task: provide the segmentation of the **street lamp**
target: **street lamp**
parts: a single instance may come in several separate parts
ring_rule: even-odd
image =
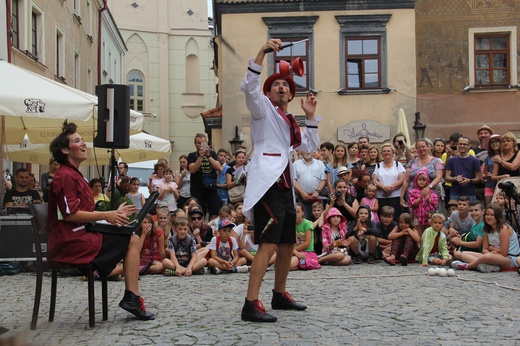
[[[427,126],[421,122],[420,116],[420,112],[416,112],[415,115],[415,119],[413,128],[415,132],[416,136],[416,140],[424,138],[425,130]]]
[[[235,137],[233,138],[229,141],[231,148],[232,154],[234,155],[238,149],[238,148],[243,142],[244,141],[240,139],[238,131],[238,126],[235,126]]]

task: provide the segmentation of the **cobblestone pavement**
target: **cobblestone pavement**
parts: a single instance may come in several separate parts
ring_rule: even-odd
[[[109,282],[109,321],[101,321],[100,283],[96,283],[97,325],[92,329],[88,328],[87,284],[78,277],[61,277],[58,281],[58,298],[55,321],[51,323],[47,322],[50,284],[50,276],[45,276],[42,302],[37,328],[34,332],[29,329],[34,293],[35,277],[32,273],[0,277],[1,300],[0,327],[10,329],[0,337],[0,342],[16,335],[34,345],[311,345],[450,345],[473,344],[513,345],[520,344],[520,276],[515,272],[496,273],[456,272],[460,277],[429,277],[426,269],[414,264],[404,267],[399,266],[391,267],[381,262],[374,265],[363,264],[344,267],[325,267],[316,271],[290,273],[288,289],[296,299],[307,304],[309,308],[303,312],[273,311],[279,321],[273,324],[248,323],[240,321],[240,311],[247,287],[248,274],[206,275],[187,278],[157,276],[143,276],[139,283],[148,308],[158,312],[155,321],[137,321],[117,306],[124,293],[124,282]],[[261,298],[269,312],[274,270],[266,273],[261,292]],[[491,283],[495,281],[504,288]],[[483,280],[489,284],[473,280]]]

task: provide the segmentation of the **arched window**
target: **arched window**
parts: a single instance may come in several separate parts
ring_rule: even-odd
[[[130,89],[130,108],[140,112],[144,111],[144,78],[143,73],[137,70],[133,70],[128,73],[127,78],[127,83]]]

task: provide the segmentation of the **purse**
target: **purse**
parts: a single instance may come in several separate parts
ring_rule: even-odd
[[[238,185],[228,190],[228,198],[229,202],[234,203],[242,202],[244,200],[245,190],[245,186],[241,185]]]

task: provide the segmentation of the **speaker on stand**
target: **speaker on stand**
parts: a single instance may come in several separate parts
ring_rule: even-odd
[[[97,134],[94,140],[94,147],[106,148],[111,149],[111,167],[110,190],[113,195],[115,192],[115,177],[117,174],[117,164],[114,149],[125,149],[129,148],[130,136],[130,90],[128,85],[110,84],[105,84],[96,86],[96,94],[98,98],[98,107]],[[111,198],[111,209],[115,209],[116,198]]]

